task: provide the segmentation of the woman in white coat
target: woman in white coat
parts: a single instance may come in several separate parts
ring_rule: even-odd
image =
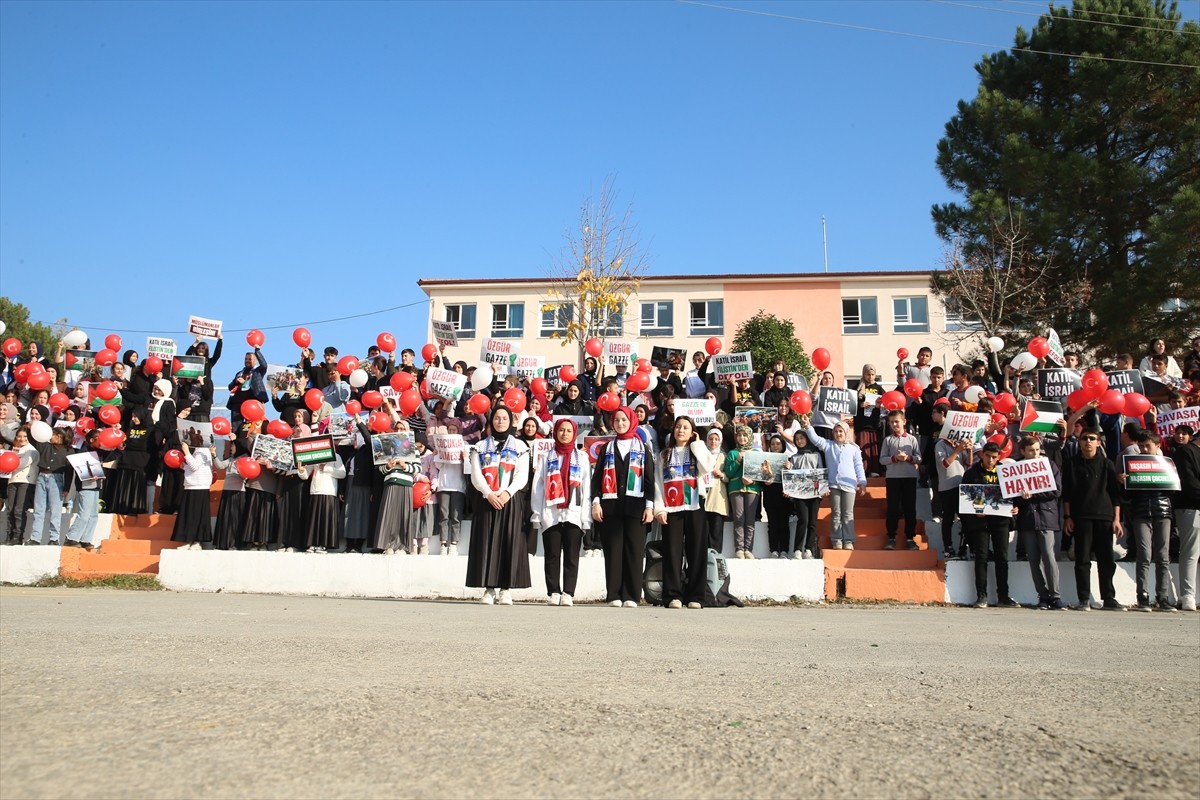
[[[586,452],[576,445],[577,427],[572,420],[564,418],[554,423],[554,448],[535,472],[531,501],[533,522],[542,530],[546,586],[550,605],[572,606],[577,583],[579,561],[583,531],[591,527],[591,468]]]

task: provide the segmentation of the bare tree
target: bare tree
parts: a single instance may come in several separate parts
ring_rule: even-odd
[[[589,195],[581,206],[577,226],[565,229],[563,246],[558,256],[552,259],[550,270],[551,284],[542,306],[543,313],[557,313],[557,330],[551,337],[560,339],[563,346],[573,343],[577,346],[581,359],[585,343],[594,336],[604,340],[609,331],[624,324],[627,299],[638,290],[650,260],[641,240],[639,228],[633,217],[633,203],[628,204],[621,213],[617,209],[617,195],[610,175],[602,185],[598,194]]]

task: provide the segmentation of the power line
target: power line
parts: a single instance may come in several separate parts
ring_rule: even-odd
[[[1128,14],[1123,12],[1105,11],[1092,9],[1088,9],[1087,13],[1128,19],[1148,21],[1162,21],[1161,17]],[[1035,7],[1045,9],[1047,4],[1040,2],[1031,2],[1028,0],[1002,0],[1000,1],[1016,5]],[[1064,5],[1057,8],[1066,8]]]
[[[1162,32],[1179,33],[1187,35],[1200,35],[1199,31],[1176,30],[1174,21],[1162,18],[1136,17],[1138,19],[1154,20],[1171,27],[1132,24],[1095,19],[1088,19],[1076,16],[1054,17],[1058,20],[1113,27]],[[958,2],[951,0],[926,0],[929,2],[941,5],[988,11],[1013,15],[1041,18],[1046,14],[1035,12],[1001,8]]]
[[[1196,66],[1169,62],[1161,62],[1119,58],[1089,54],[1074,54],[1028,48],[1013,48],[1009,46],[955,39],[911,32],[899,31],[834,21],[800,17],[772,12],[726,6],[695,0],[675,0],[676,3],[733,12],[847,29],[892,35],[938,42],[971,46],[994,50],[1011,50],[1015,53],[1032,54],[1121,63],[1182,68],[1200,70],[1200,66]]]

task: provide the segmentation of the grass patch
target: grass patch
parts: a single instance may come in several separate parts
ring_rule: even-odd
[[[100,578],[76,579],[57,576],[44,578],[31,586],[37,588],[104,588],[137,591],[162,591],[166,588],[161,584],[155,575],[137,574],[124,574]]]

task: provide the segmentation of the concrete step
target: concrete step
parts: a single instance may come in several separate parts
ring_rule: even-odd
[[[843,573],[846,599],[863,600],[886,600],[921,603],[928,602],[945,602],[945,572],[940,570],[881,570],[845,569]]]
[[[886,549],[887,539],[885,535],[857,536],[854,545],[856,551],[881,551]],[[931,548],[929,543],[923,534],[918,534],[914,540],[920,549]],[[831,542],[827,535],[819,538],[823,550],[832,549]],[[906,548],[905,543],[898,536],[897,547],[902,550]]]
[[[63,548],[60,563],[60,574],[65,577],[77,579],[104,577],[122,574],[158,574],[159,555],[145,554],[107,554],[101,551],[87,551],[77,548]]]
[[[108,539],[101,545],[100,552],[109,555],[158,555],[164,550],[177,548],[181,543],[169,541],[145,539]]]
[[[937,568],[938,558],[936,551],[927,549],[913,551],[905,550],[897,550],[893,551],[857,549],[852,551],[828,549],[823,550],[822,557],[827,568],[865,569],[872,570],[933,570]]]

